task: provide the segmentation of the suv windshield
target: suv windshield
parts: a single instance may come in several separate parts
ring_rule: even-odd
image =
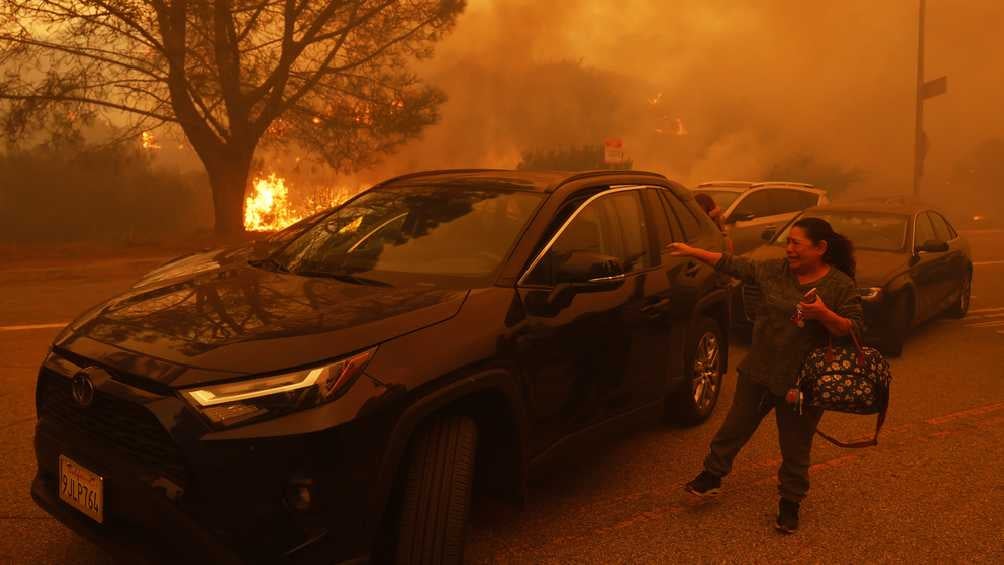
[[[895,214],[864,212],[843,212],[823,213],[816,212],[800,217],[816,217],[829,222],[835,231],[850,239],[856,248],[886,251],[897,251],[902,249],[906,242],[907,223],[908,217],[904,215]],[[789,231],[794,224],[794,220],[780,232],[774,241],[775,245],[786,245]]]
[[[700,190],[693,192],[707,194],[718,206],[723,212],[738,198],[741,193],[736,191],[716,190]]]
[[[297,237],[270,258],[270,264],[279,270],[301,275],[339,278],[351,282],[374,282],[385,283],[394,278],[419,276],[423,280],[438,277],[472,279],[485,278],[495,272],[543,197],[535,193],[488,188],[441,186],[421,186],[378,189],[365,193],[329,215]]]

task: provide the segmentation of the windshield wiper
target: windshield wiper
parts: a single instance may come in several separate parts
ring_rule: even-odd
[[[267,257],[262,259],[250,260],[247,262],[252,266],[273,272],[290,273],[287,267],[272,257]]]
[[[300,276],[330,278],[353,284],[373,286],[384,287],[391,287],[391,284],[377,280],[358,276],[342,272],[312,271],[304,271],[298,270],[292,273]]]

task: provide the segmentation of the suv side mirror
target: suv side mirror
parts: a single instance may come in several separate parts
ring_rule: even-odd
[[[581,291],[598,290],[606,290],[618,287],[625,279],[624,267],[618,258],[593,252],[581,251],[573,251],[561,264],[557,270],[557,283],[572,285]]]
[[[921,245],[916,247],[916,252],[932,253],[945,252],[949,251],[949,244],[946,242],[932,239],[926,241]]]
[[[775,227],[765,228],[761,234],[761,239],[765,241],[770,242],[774,237],[777,233],[777,228]]]
[[[739,222],[750,221],[756,218],[755,214],[751,212],[736,212],[728,217],[727,223],[734,223]]]

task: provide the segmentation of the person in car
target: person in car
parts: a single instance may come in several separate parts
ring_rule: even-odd
[[[704,211],[712,220],[726,239],[727,248],[730,253],[734,253],[734,246],[732,241],[727,232],[723,223],[722,210],[708,194],[702,193],[698,193],[694,196],[696,201]]]
[[[714,266],[717,270],[759,287],[762,297],[754,327],[752,345],[748,354],[738,367],[738,378],[733,403],[723,424],[713,439],[701,473],[685,487],[688,492],[700,496],[718,494],[722,478],[731,471],[734,458],[751,437],[765,416],[773,409],[776,416],[782,460],[778,473],[780,497],[776,528],[790,534],[798,528],[799,505],[808,492],[811,442],[823,411],[807,407],[800,411],[785,399],[806,356],[815,348],[826,344],[831,337],[841,337],[860,330],[863,314],[859,295],[854,281],[855,261],[851,241],[833,230],[829,222],[816,218],[806,218],[795,222],[787,241],[786,258],[762,261],[699,249],[682,243],[672,243],[667,247],[673,255],[693,257]],[[816,299],[810,303],[806,297],[814,289]]]

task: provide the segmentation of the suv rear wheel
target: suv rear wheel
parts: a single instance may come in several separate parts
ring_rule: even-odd
[[[713,411],[721,389],[724,352],[721,348],[726,347],[719,324],[710,318],[702,317],[695,322],[686,346],[688,378],[667,401],[667,416],[680,423],[691,425],[704,421]]]
[[[473,419],[461,416],[438,418],[425,426],[415,438],[405,481],[399,527],[396,562],[400,564],[458,564],[462,562],[471,496],[478,431]]]

